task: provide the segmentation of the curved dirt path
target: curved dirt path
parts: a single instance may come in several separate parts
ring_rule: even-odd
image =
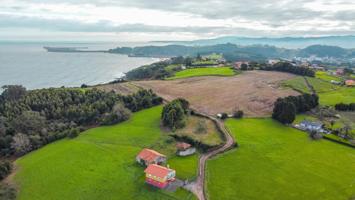
[[[215,123],[217,127],[223,134],[226,142],[220,147],[209,152],[202,154],[199,159],[199,163],[198,174],[197,179],[193,182],[191,182],[185,186],[185,189],[187,189],[194,193],[198,198],[200,200],[205,200],[208,198],[207,197],[205,189],[205,179],[206,161],[210,158],[216,155],[224,152],[234,147],[235,146],[235,142],[233,137],[232,137],[222,121],[214,117],[210,116],[206,114],[195,112],[199,115],[203,116],[210,119],[215,122]]]

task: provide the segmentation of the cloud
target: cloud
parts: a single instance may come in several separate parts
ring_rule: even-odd
[[[153,34],[160,33],[181,33],[193,35],[197,37],[213,37],[223,35],[258,36],[290,36],[348,34],[355,34],[355,2],[351,0],[250,0],[207,0],[156,0],[152,1],[140,0],[132,0],[128,1],[118,0],[4,0],[0,9],[0,28],[23,28],[53,31],[92,33],[98,32],[105,33],[149,33]]]

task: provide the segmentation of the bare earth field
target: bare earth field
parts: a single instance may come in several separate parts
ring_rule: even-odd
[[[234,110],[239,109],[243,110],[247,117],[254,117],[269,116],[272,111],[274,101],[279,97],[283,97],[291,95],[297,95],[298,93],[290,89],[281,88],[280,82],[295,77],[294,75],[280,72],[258,71],[249,71],[237,76],[227,77],[215,77],[211,76],[201,77],[197,77],[167,81],[162,80],[142,81],[133,82],[133,84],[146,89],[151,89],[159,95],[168,100],[171,100],[180,97],[187,99],[193,108],[201,112],[212,115],[222,112],[232,113]],[[115,87],[114,85],[110,87]]]

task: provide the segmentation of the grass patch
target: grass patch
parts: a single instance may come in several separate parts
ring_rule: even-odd
[[[293,89],[302,93],[311,93],[311,91],[307,85],[303,77],[299,76],[285,81],[281,84],[285,87],[289,87]]]
[[[177,72],[174,76],[167,79],[168,80],[178,79],[183,78],[193,77],[200,76],[231,76],[235,75],[235,72],[229,67],[205,67],[201,68],[194,68],[188,69],[181,71]]]
[[[214,123],[210,120],[200,117],[194,116],[190,116],[185,127],[181,129],[179,129],[175,132],[173,134],[180,136],[187,136],[197,141],[199,141],[211,146],[213,146],[218,145],[223,143],[223,141]],[[206,127],[205,132],[198,132],[197,128],[199,123],[203,123]]]
[[[314,89],[317,93],[321,93],[333,91],[340,89],[340,87],[338,86],[323,80],[315,78],[307,77],[306,78],[311,85],[312,85]]]
[[[271,119],[249,119],[235,120],[231,119],[225,122],[240,146],[237,149],[208,161],[207,166],[207,183],[208,193],[211,200],[224,199],[258,199],[262,200],[283,199],[293,200],[306,199],[340,200],[349,199],[355,195],[354,182],[355,173],[354,169],[355,163],[355,154],[354,149],[325,140],[313,141],[304,133],[295,129],[282,125]]]
[[[144,168],[135,163],[135,157],[142,148],[157,145],[162,141],[166,141],[168,136],[160,130],[160,117],[162,106],[152,108],[138,112],[133,115],[130,120],[117,125],[101,127],[88,130],[75,139],[65,139],[48,145],[21,158],[16,161],[19,170],[15,177],[15,181],[20,189],[18,196],[19,200],[76,199],[83,199],[87,200],[94,199],[196,199],[192,194],[182,189],[172,193],[150,187],[144,183]],[[190,157],[191,160],[181,159],[173,155],[168,155],[176,169],[178,177],[181,169],[182,178],[194,177],[196,172],[196,167],[197,157]],[[166,143],[165,146],[176,145]]]
[[[318,94],[320,98],[320,104],[325,105],[334,105],[338,103],[345,103],[349,104],[350,103],[354,103],[355,95],[355,89],[353,86],[352,88],[346,87],[342,87],[337,90]]]
[[[334,80],[335,81],[340,81],[338,82],[342,81],[342,78],[336,76],[330,75],[326,72],[322,71],[317,71],[316,74],[316,78],[326,81],[330,82],[330,81]]]

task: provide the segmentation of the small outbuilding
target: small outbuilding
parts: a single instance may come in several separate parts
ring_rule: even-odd
[[[146,183],[154,186],[160,188],[164,188],[168,186],[171,182],[175,181],[175,178],[176,174],[175,170],[162,166],[154,164],[151,164],[146,168],[144,172],[146,173]]]
[[[194,154],[196,152],[196,148],[192,147],[191,144],[189,144],[184,142],[180,142],[176,144],[177,150],[177,155],[182,156],[186,156]]]
[[[148,166],[152,164],[162,164],[166,163],[166,156],[156,151],[146,148],[145,147],[136,157],[136,161],[141,164],[144,165]]]

